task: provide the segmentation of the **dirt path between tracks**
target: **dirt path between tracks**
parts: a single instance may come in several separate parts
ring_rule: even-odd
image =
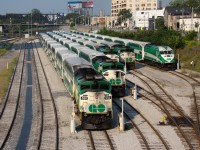
[[[17,59],[19,51],[17,50],[8,50],[5,55],[1,56],[0,59],[0,103],[1,103],[4,97],[6,92],[5,89],[7,89],[7,87],[9,83],[6,82],[10,82],[4,79],[7,77],[4,77],[8,75],[10,71],[5,71],[7,67],[7,63],[9,68],[10,67],[12,66],[8,65],[12,63],[10,62],[13,62],[16,57]],[[13,69],[13,64],[12,67]]]

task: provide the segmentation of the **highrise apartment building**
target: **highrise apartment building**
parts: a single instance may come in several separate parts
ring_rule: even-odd
[[[136,10],[153,10],[157,9],[157,0],[112,0],[111,15],[112,16],[117,16],[117,15],[120,11],[124,9],[128,9],[132,11],[132,12]]]

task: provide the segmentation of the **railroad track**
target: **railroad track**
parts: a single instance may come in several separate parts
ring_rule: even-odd
[[[7,42],[16,40],[21,39],[19,37],[17,38],[11,38],[3,40],[0,40],[0,44],[2,42]]]
[[[199,147],[199,142],[200,144],[198,132],[196,129],[196,128],[192,122],[188,117],[184,115],[182,110],[180,108],[174,101],[164,90],[160,85],[153,80],[146,76],[140,73],[135,71],[131,71],[130,73],[137,77],[148,86],[150,90],[156,99],[157,100],[159,100],[160,104],[160,108],[164,110],[164,112],[168,117],[169,122],[177,127],[178,131],[177,129],[178,134],[182,136],[182,139],[185,147],[191,149],[198,149]],[[178,126],[181,124],[185,124],[188,126],[182,127]],[[168,105],[165,104],[168,103],[172,105],[174,107],[171,107]],[[176,110],[173,110],[173,108],[176,108]],[[145,96],[148,97],[148,95]],[[177,111],[178,109],[178,113]]]
[[[17,66],[16,67],[13,76],[11,80],[11,83],[9,88],[7,94],[1,113],[0,122],[0,149],[2,149],[4,148],[9,137],[15,121],[17,114],[20,98],[20,97],[22,82],[23,75],[25,62],[25,50],[20,50]]]
[[[165,140],[162,136],[154,127],[147,118],[143,115],[135,108],[125,100],[124,101],[124,113],[126,118],[131,121],[132,125],[136,128],[133,128],[134,131],[138,137],[139,137],[142,148],[143,149],[165,149],[169,150],[170,148],[166,141]],[[117,100],[113,100],[113,102],[121,112],[121,103],[120,101],[116,99]],[[153,139],[155,140],[152,140]]]
[[[37,79],[39,90],[40,95],[41,111],[41,119],[40,132],[39,139],[37,147],[37,149],[46,149],[51,150],[49,149],[56,150],[54,149],[58,150],[59,148],[59,126],[58,119],[57,108],[51,90],[42,62],[40,56],[38,52],[36,43],[34,42],[33,42],[35,50],[34,49],[35,61],[35,65],[37,73]]]
[[[113,144],[111,139],[107,131],[105,130],[101,131],[86,131],[89,137],[89,141],[90,141],[88,145],[88,149],[90,149],[94,150],[99,149],[103,150],[103,149],[107,150],[108,149],[115,150],[116,148],[114,147],[117,147]]]
[[[193,103],[191,109],[191,115],[190,115],[192,119],[196,125],[196,127],[200,134],[200,81],[197,80],[191,77],[179,72],[175,72],[175,71],[173,72],[169,72],[172,74],[184,80],[190,84],[192,88],[193,92],[192,96],[193,100]]]

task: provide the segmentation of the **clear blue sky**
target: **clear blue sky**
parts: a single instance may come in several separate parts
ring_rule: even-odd
[[[67,13],[67,2],[70,0],[0,0],[0,14],[13,13],[27,13],[31,11],[31,10],[35,8],[40,10],[43,13],[59,13],[57,12]],[[106,16],[110,14],[111,0],[93,0],[94,2],[94,14],[97,15],[101,9],[104,10]],[[164,6],[168,5],[171,0],[162,0],[163,6]],[[80,1],[78,0],[71,0],[74,1]]]

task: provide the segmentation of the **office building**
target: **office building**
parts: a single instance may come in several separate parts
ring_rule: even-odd
[[[128,9],[132,11],[130,12],[133,12],[137,10],[156,10],[157,8],[157,0],[112,0],[111,12],[111,16],[117,16],[117,15],[120,11],[124,9]]]

